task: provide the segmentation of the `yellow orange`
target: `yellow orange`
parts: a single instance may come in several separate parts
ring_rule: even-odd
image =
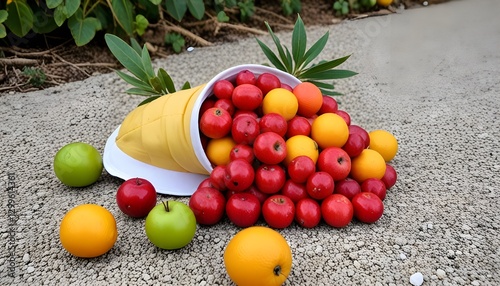
[[[99,256],[109,251],[116,242],[118,233],[114,216],[104,207],[94,204],[84,204],[75,207],[66,213],[61,222],[60,227],[60,240],[63,247],[70,253],[77,257],[90,258]]]
[[[273,113],[277,113],[283,116],[287,121],[293,118],[297,114],[298,108],[298,102],[296,96],[290,91],[286,89],[282,88],[275,88],[268,92],[265,96],[262,103],[262,110],[264,114]]]
[[[318,144],[314,140],[307,136],[303,135],[296,135],[291,137],[286,140],[287,155],[284,161],[285,164],[287,165],[295,158],[299,156],[304,155],[312,159],[315,164],[316,164],[319,154],[318,148]]]
[[[386,169],[386,163],[383,157],[376,151],[369,149],[364,149],[361,154],[356,157],[352,158],[350,175],[352,178],[360,183],[370,178],[375,178],[380,179],[384,176]]]
[[[369,148],[376,151],[381,154],[385,161],[388,162],[392,160],[395,157],[398,150],[398,144],[397,140],[393,134],[385,130],[375,130],[370,132],[369,131],[370,143]]]
[[[212,164],[216,166],[221,165],[227,165],[230,160],[230,152],[232,148],[237,144],[230,136],[227,136],[222,138],[216,139],[212,139],[208,141],[206,149],[206,153],[207,157]]]
[[[260,226],[253,226],[242,230],[235,235],[229,242],[224,252],[224,262],[228,275],[235,284],[239,286],[278,286],[283,284],[290,272],[292,264],[292,255],[290,247],[284,237],[279,233],[271,228]]]
[[[349,129],[347,124],[344,119],[340,116],[334,113],[324,113],[315,118],[311,126],[311,137],[316,141],[320,148],[324,149],[330,147],[342,147],[346,142],[349,136]]]
[[[323,103],[323,96],[321,90],[317,86],[312,83],[308,82],[302,82],[293,88],[293,93],[296,97],[298,101],[298,109],[297,113],[302,116],[306,117],[310,117],[316,114],[320,109]]]

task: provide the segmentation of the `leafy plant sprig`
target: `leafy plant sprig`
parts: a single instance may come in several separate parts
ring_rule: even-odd
[[[306,51],[307,38],[306,31],[302,20],[299,15],[294,26],[291,43],[291,52],[286,46],[282,45],[280,39],[275,35],[267,21],[265,24],[275,44],[278,53],[276,54],[260,40],[256,39],[263,52],[271,63],[278,69],[288,73],[294,76],[300,80],[310,82],[318,86],[325,95],[340,95],[340,93],[334,91],[333,80],[338,79],[347,78],[355,75],[358,73],[348,70],[334,69],[345,62],[351,55],[328,61],[313,62],[323,50],[328,40],[329,32],[327,32]],[[332,81],[330,83],[324,81]]]
[[[153,69],[151,59],[148,51],[145,45],[141,48],[138,42],[132,38],[130,45],[118,37],[112,34],[105,34],[105,40],[107,45],[111,52],[115,57],[133,76],[118,70],[116,72],[120,77],[128,83],[134,86],[126,91],[127,93],[145,96],[149,97],[146,101],[141,104],[151,101],[162,95],[177,92],[171,77],[163,68],[159,68],[156,74]],[[189,82],[185,82],[182,89],[186,89],[190,88]]]

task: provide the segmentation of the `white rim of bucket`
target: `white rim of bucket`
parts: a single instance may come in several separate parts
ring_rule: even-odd
[[[194,104],[193,113],[191,116],[190,127],[190,134],[193,142],[192,142],[195,153],[199,161],[206,170],[210,173],[213,169],[212,165],[206,155],[202,145],[199,130],[199,111],[204,100],[212,94],[214,84],[218,81],[224,79],[233,82],[240,71],[248,70],[252,72],[257,76],[263,73],[271,73],[277,76],[281,82],[290,86],[293,87],[302,82],[290,74],[274,68],[262,65],[254,64],[246,64],[244,65],[240,65],[227,69],[213,77],[205,86],[200,93]]]

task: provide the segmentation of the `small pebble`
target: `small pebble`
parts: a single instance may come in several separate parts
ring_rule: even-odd
[[[194,47],[188,47],[187,50],[188,52],[192,52],[194,49]]]
[[[440,279],[444,279],[446,277],[446,273],[445,271],[441,269],[437,269],[436,272],[437,277]]]
[[[408,257],[403,253],[400,254],[400,259],[403,260],[404,260]]]
[[[25,255],[24,253],[23,259],[22,257],[24,263],[28,263],[30,260],[30,256],[27,252]]]
[[[31,273],[35,271],[35,268],[31,266],[30,266],[28,267],[27,268],[27,273]]]
[[[424,279],[422,274],[423,273],[417,272],[410,276],[410,283],[415,286],[419,286],[423,284]]]

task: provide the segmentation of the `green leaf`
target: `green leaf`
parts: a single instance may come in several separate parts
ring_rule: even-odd
[[[153,87],[156,92],[156,93],[160,94],[163,93],[161,81],[158,77],[153,77],[149,79],[150,86],[151,85]]]
[[[171,0],[167,0],[169,1],[165,1],[165,7],[168,13],[175,19],[180,22],[184,16],[187,10],[187,5],[186,1],[182,1],[176,0],[177,1]]]
[[[300,16],[298,16],[292,34],[292,49],[293,59],[295,63],[295,68],[299,67],[306,50],[306,48],[307,38],[305,29],[304,24]]]
[[[174,93],[176,90],[172,79],[170,76],[163,68],[159,68],[158,73],[158,77],[163,83],[169,93]]]
[[[32,9],[28,5],[25,0],[18,0],[11,3],[7,6],[8,18],[3,22],[8,29],[18,37],[23,37],[28,34],[31,29],[33,25],[33,17],[34,17]]]
[[[156,91],[150,92],[140,88],[131,88],[127,90],[126,93],[131,94],[139,95],[144,96],[155,96],[159,94]]]
[[[146,104],[155,100],[161,97],[162,96],[151,96],[141,102],[138,106],[140,106]]]
[[[54,11],[54,18],[56,25],[60,27],[65,22],[67,18],[65,13],[64,10],[64,6],[57,6]]]
[[[350,56],[351,55],[336,59],[335,59],[331,61],[325,62],[318,64],[301,74],[302,77],[309,77],[309,74],[313,74],[324,71],[332,69],[336,67],[346,61]]]
[[[302,66],[306,66],[319,55],[326,45],[327,42],[329,37],[329,32],[326,32],[319,40],[314,43],[304,55],[301,62],[297,63],[300,69]]]
[[[116,20],[123,29],[128,35],[128,36],[132,36],[133,34],[134,8],[130,0],[111,0],[113,10],[116,16]]]
[[[96,31],[101,29],[100,22],[96,18],[92,17],[83,18],[83,13],[81,9],[78,9],[76,13],[68,19],[68,26],[74,39],[77,46],[82,46],[90,42],[94,38]]]
[[[152,4],[157,5],[161,4],[162,0],[149,0]]]
[[[147,28],[149,24],[149,22],[147,19],[147,18],[140,14],[136,15],[136,21],[135,19],[136,26],[135,30],[139,36],[142,36]]]
[[[191,88],[191,86],[189,82],[187,80],[183,85],[181,89],[182,90],[186,90]]]
[[[141,54],[142,63],[144,70],[148,76],[150,78],[155,77],[155,74],[152,65],[151,59],[148,51],[145,45],[142,50],[142,56]]]
[[[278,69],[286,72],[287,71],[286,68],[281,62],[277,56],[273,53],[271,49],[258,39],[256,39],[256,40],[264,53],[270,62]]]
[[[0,38],[5,38],[7,35],[5,26],[1,23],[0,24]]]
[[[65,0],[65,3],[64,8],[66,17],[69,18],[77,11],[80,6],[81,2],[80,0]]]
[[[115,35],[109,34],[105,34],[105,40],[109,48],[112,53],[117,59],[125,68],[139,79],[147,83],[149,79],[147,74],[143,67],[142,60],[138,53],[134,49],[121,39]]]
[[[172,45],[173,49],[176,53],[180,53],[185,44],[185,40],[182,35],[181,35],[177,33],[169,33],[165,35],[165,43]]]
[[[123,80],[132,85],[138,88],[140,88],[147,91],[154,92],[156,91],[149,85],[150,84],[142,81],[123,72],[117,70],[116,72]]]
[[[196,19],[200,20],[203,18],[205,11],[205,5],[203,1],[204,0],[187,0],[187,6],[190,12]]]
[[[62,4],[63,0],[47,0],[46,3],[46,4],[49,9],[53,9]]]
[[[230,19],[226,14],[224,11],[220,11],[217,15],[217,21],[220,22],[228,22]]]
[[[138,55],[142,54],[142,48],[135,38],[131,37],[133,38],[130,38],[131,45],[132,47]]]
[[[0,10],[0,23],[2,23],[6,20],[8,16],[8,12],[5,10]]]
[[[34,15],[34,21],[32,29],[35,33],[40,34],[46,34],[51,32],[58,28],[58,26],[55,21],[52,15],[47,15],[45,11],[40,7],[36,5],[32,7]]]
[[[292,63],[287,61],[287,58],[284,52],[283,48],[279,39],[274,33],[271,28],[267,22],[265,22],[265,24],[276,46],[280,57],[282,62],[285,67],[287,72],[291,72],[292,70]]]

